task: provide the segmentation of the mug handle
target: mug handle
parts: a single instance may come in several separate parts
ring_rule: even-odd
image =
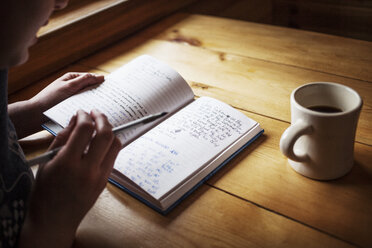
[[[312,131],[312,127],[300,119],[300,120],[296,121],[295,124],[294,124],[287,128],[283,134],[282,135],[280,141],[280,148],[283,154],[290,159],[297,162],[303,162],[308,161],[309,157],[305,152],[303,155],[296,155],[293,149],[295,144],[299,137],[306,134],[310,134]]]

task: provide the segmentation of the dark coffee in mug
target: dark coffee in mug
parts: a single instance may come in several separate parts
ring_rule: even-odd
[[[342,112],[342,110],[336,107],[323,105],[316,105],[318,106],[313,106],[307,107],[308,109],[319,112],[326,113],[338,113]]]

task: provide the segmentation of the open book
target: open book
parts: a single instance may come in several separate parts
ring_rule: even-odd
[[[54,122],[43,125],[48,130],[55,134],[62,128],[68,125],[70,119],[79,108],[88,111],[95,108],[106,114],[110,122],[114,127],[148,115],[164,111],[170,113],[158,120],[133,129],[121,131],[118,135],[124,147],[119,153],[109,180],[114,184],[150,206],[161,213],[166,213],[213,174],[235,155],[259,136],[263,131],[259,124],[225,103],[209,97],[202,97],[194,100],[194,94],[185,80],[175,71],[165,64],[148,55],[144,55],[139,57],[107,76],[104,83],[97,87],[80,93],[69,98],[43,113]]]

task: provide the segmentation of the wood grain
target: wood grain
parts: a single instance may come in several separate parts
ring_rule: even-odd
[[[287,28],[220,18],[194,15],[190,16],[179,16],[171,16],[167,21],[161,23],[151,29],[152,35],[157,35],[156,39],[169,40],[179,40],[180,37],[196,38],[204,48],[263,60],[328,73],[372,82],[372,75],[370,66],[372,59],[368,54],[372,54],[372,47],[371,42],[352,39],[318,33]],[[169,29],[163,30],[167,25]],[[214,27],[212,33],[211,26]]]
[[[91,67],[95,67],[105,71],[111,72],[140,54],[149,54],[166,62],[174,68],[198,90],[202,91],[207,88],[218,93],[218,98],[234,106],[242,109],[285,121],[290,123],[290,110],[289,99],[291,91],[301,85],[310,82],[337,82],[348,86],[356,90],[364,100],[364,104],[359,121],[356,140],[360,142],[372,145],[372,121],[372,97],[371,83],[307,69],[280,64],[235,54],[231,54],[202,47],[190,45],[186,42],[177,42],[152,39],[145,33],[142,40],[137,36],[113,46],[82,61],[81,64]]]
[[[204,185],[197,190],[179,206],[167,216],[162,216],[138,201],[113,186],[109,185],[79,227],[76,245],[81,248],[86,247],[205,247],[286,247],[290,246],[295,247],[353,247],[348,244],[301,224],[265,210],[245,201]]]

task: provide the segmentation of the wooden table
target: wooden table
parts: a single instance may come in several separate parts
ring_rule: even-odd
[[[161,215],[115,187],[109,184],[80,226],[77,236],[77,247],[372,247],[372,43],[322,34],[218,18],[196,15],[176,14],[144,30],[81,61],[16,95],[10,96],[11,101],[33,95],[40,87],[66,71],[91,71],[107,74],[140,54],[149,54],[166,62],[176,69],[190,84],[196,96],[211,96],[228,103],[259,122],[266,131],[262,136],[166,216]],[[279,150],[279,141],[282,133],[290,124],[289,96],[292,90],[302,84],[315,81],[337,82],[352,87],[362,96],[364,103],[358,126],[355,145],[355,166],[349,174],[337,180],[324,182],[309,179],[295,173]],[[42,146],[26,151],[29,158],[41,152]]]

